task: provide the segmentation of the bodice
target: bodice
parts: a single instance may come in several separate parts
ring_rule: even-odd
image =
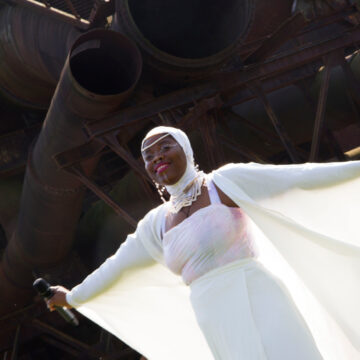
[[[197,211],[177,225],[163,234],[163,248],[165,261],[170,270],[177,274],[182,276],[185,283],[189,284],[196,279],[211,270],[242,258],[255,257],[256,253],[255,247],[249,229],[249,219],[242,209],[233,207],[228,207],[221,203],[217,195],[215,187],[213,185],[208,185],[211,204]]]

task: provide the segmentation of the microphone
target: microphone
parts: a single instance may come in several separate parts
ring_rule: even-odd
[[[54,294],[55,293],[51,290],[50,285],[47,281],[42,278],[38,278],[33,284],[33,287],[36,289],[40,296],[46,299],[50,299]],[[55,310],[64,318],[64,320],[68,322],[74,326],[78,326],[79,322],[74,313],[65,307],[58,306],[54,306]]]

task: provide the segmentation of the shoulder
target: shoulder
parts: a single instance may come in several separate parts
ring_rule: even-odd
[[[166,211],[166,203],[164,203],[152,209],[140,220],[138,224],[138,228],[146,226],[146,227],[150,227],[154,229],[161,223],[161,219],[162,219]]]
[[[143,245],[153,258],[159,262],[163,262],[162,250],[161,231],[161,227],[163,219],[165,215],[166,209],[166,204],[161,204],[147,213],[142,220],[139,221],[136,231],[136,235],[135,237],[139,239]]]
[[[227,178],[231,180],[242,178],[250,177],[257,173],[262,172],[269,170],[276,165],[266,165],[252,162],[250,163],[230,163],[223,166],[213,171],[210,175],[213,178],[219,177],[223,177]]]

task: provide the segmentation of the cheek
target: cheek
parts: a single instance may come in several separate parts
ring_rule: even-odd
[[[145,162],[145,169],[147,173],[150,177],[152,179],[153,179],[153,175],[151,171],[151,164],[146,162]]]

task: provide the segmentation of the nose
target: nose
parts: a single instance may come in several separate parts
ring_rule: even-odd
[[[163,155],[161,151],[158,151],[154,154],[153,161],[154,164],[158,163],[158,162],[163,160]]]

